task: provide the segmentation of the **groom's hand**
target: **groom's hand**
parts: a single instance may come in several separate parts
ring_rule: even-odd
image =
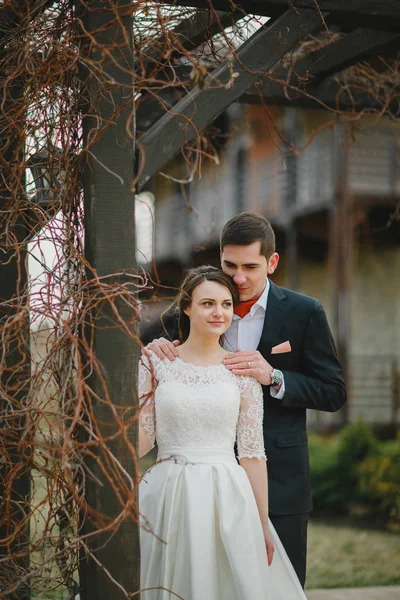
[[[177,339],[172,342],[162,337],[154,340],[146,346],[141,349],[142,354],[150,357],[150,351],[153,351],[162,361],[165,357],[172,361],[178,356],[178,352],[176,348],[180,343]]]
[[[239,350],[226,356],[223,362],[228,369],[235,375],[243,375],[255,377],[262,385],[271,385],[271,375],[273,368],[258,351],[243,351]]]

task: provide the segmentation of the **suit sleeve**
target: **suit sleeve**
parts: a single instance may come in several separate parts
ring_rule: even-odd
[[[337,357],[334,341],[329,326],[324,309],[317,300],[315,307],[312,313],[305,333],[303,355],[302,373],[287,370],[283,370],[285,381],[285,394],[281,401],[282,406],[295,407],[334,412],[340,409],[346,401],[346,392],[343,372]]]

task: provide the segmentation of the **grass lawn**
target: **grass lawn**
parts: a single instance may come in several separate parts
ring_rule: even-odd
[[[342,522],[326,524],[320,521],[311,521],[309,527],[307,571],[307,589],[319,588],[352,587],[396,585],[400,585],[400,534],[350,526]]]
[[[360,587],[394,585],[400,585],[400,533],[391,533],[359,528],[354,528],[344,523],[336,523],[327,524],[315,521],[311,521],[309,528],[309,539],[307,585],[305,589],[345,587]],[[39,596],[41,600],[53,599],[62,600],[68,596],[60,590]]]
[[[311,519],[309,527],[308,552],[307,589],[324,588],[359,587],[394,585],[400,585],[400,534],[377,530],[359,525],[355,526],[344,521],[335,521],[325,522]],[[58,590],[35,596],[41,600],[64,600],[68,594],[60,588]],[[154,463],[154,454],[146,457],[140,461],[140,468],[142,472]],[[39,500],[41,494],[40,486],[37,492]]]

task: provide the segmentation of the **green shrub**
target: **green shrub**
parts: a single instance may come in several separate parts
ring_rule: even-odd
[[[400,530],[400,442],[398,441],[396,445],[390,444],[382,445],[380,449],[380,455],[367,457],[358,467],[358,485],[361,498],[363,503],[371,517],[376,519],[385,524],[390,528]]]
[[[309,446],[314,510],[317,515],[343,516],[348,515],[362,515],[377,524],[400,530],[400,439],[392,441],[379,442],[368,425],[360,420],[345,427],[338,435],[327,438],[320,435],[309,434]]]
[[[360,502],[360,495],[358,483],[358,467],[367,457],[376,455],[378,451],[378,443],[369,426],[360,419],[354,423],[343,428],[339,434],[332,439],[314,435],[310,436],[309,448],[310,452],[311,476],[315,513],[326,514],[345,515],[349,513],[352,507]]]
[[[337,439],[327,438],[313,434],[309,436],[309,448],[311,471],[311,481],[313,496],[314,512],[318,514],[336,514],[341,515],[347,512],[347,499],[341,487],[338,483],[341,479],[340,466],[337,459]]]
[[[338,460],[343,466],[347,466],[350,469],[356,470],[357,466],[368,456],[373,455],[378,453],[379,443],[374,435],[370,426],[361,419],[343,428],[339,434],[338,449]]]
[[[359,467],[362,462],[370,457],[377,456],[379,451],[379,444],[372,431],[370,426],[360,419],[343,428],[338,436],[337,461],[339,470],[340,484],[343,495],[347,499],[346,506],[348,512],[356,505],[362,503],[362,495],[359,488]]]

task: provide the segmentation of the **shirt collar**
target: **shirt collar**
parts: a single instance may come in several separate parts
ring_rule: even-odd
[[[265,312],[267,306],[268,298],[270,287],[270,283],[268,278],[267,277],[266,284],[266,285],[263,292],[253,306],[250,311],[250,312],[252,316],[257,309],[257,307],[261,307]]]
[[[268,278],[266,280],[266,285],[261,295],[251,308],[248,314],[252,318],[259,308],[263,309],[265,313],[266,311],[267,305],[269,292],[270,288],[270,282]],[[240,319],[239,315],[234,314],[233,317],[234,320]]]

